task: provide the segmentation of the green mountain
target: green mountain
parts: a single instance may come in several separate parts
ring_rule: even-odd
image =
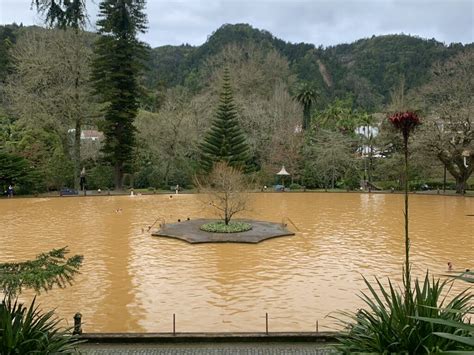
[[[208,59],[221,51],[227,46],[233,44],[244,46],[250,44],[258,46],[264,50],[275,49],[288,60],[292,71],[299,80],[313,84],[325,97],[330,98],[352,94],[359,105],[370,108],[387,102],[390,90],[404,78],[406,89],[418,87],[426,82],[430,69],[435,62],[445,60],[467,47],[460,44],[446,45],[433,39],[426,39],[405,35],[395,35],[375,36],[347,44],[342,44],[325,48],[306,43],[290,43],[277,38],[267,31],[256,29],[247,24],[226,24],[213,33],[203,45],[194,47],[189,45],[157,47],[153,49],[149,76],[159,79],[166,87],[186,84],[187,79]]]
[[[206,42],[200,46],[183,45],[177,46],[167,45],[151,49],[148,70],[144,77],[144,84],[151,92],[162,92],[166,88],[171,88],[181,84],[195,92],[201,90],[200,82],[204,79],[197,74],[204,63],[230,45],[247,46],[252,45],[263,51],[275,50],[288,61],[291,70],[299,82],[307,82],[317,89],[322,99],[317,102],[317,108],[323,108],[331,99],[352,95],[356,105],[369,109],[375,109],[388,101],[390,90],[403,79],[408,90],[426,83],[431,66],[438,61],[444,61],[467,47],[473,47],[474,43],[468,45],[456,44],[446,45],[433,39],[426,39],[405,35],[395,35],[375,36],[347,44],[342,44],[325,48],[306,43],[291,43],[275,37],[268,31],[256,29],[247,24],[225,24],[211,34]],[[10,68],[8,49],[12,47],[19,32],[29,28],[15,25],[0,26],[0,82],[4,79]]]

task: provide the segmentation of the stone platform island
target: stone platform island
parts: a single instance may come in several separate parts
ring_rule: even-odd
[[[200,226],[206,223],[214,221],[210,219],[197,219],[195,220],[188,220],[163,226],[158,230],[152,233],[152,236],[173,238],[182,240],[191,243],[258,243],[264,240],[277,237],[290,236],[295,235],[280,223],[242,219],[235,220],[252,224],[252,229],[244,232],[230,233],[211,233],[200,230]]]

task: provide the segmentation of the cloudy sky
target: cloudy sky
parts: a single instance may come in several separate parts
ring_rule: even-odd
[[[342,43],[349,43],[361,38],[390,33],[404,33],[426,38],[434,38],[439,41],[447,43],[455,42],[468,43],[474,42],[474,0],[147,0],[147,9],[149,27],[148,32],[141,38],[153,47],[168,44],[175,45],[185,43],[196,45],[204,43],[209,35],[224,23],[247,23],[257,28],[267,30],[277,37],[289,42],[304,42],[327,46]],[[6,24],[14,22],[26,25],[41,24],[43,20],[30,8],[31,0],[0,0],[0,24]],[[91,24],[90,29],[94,29],[99,0],[86,0]]]

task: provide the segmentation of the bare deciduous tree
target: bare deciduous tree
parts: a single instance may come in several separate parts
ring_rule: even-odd
[[[421,140],[424,146],[436,154],[437,158],[441,161],[449,172],[456,180],[456,193],[463,193],[467,186],[467,181],[474,170],[474,137],[473,122],[474,102],[473,96],[474,88],[474,50],[466,50],[442,65],[438,65],[433,68],[432,80],[420,90],[427,112],[427,116],[422,127]]]
[[[324,184],[325,188],[331,187],[333,190],[336,186],[336,181],[340,179],[354,166],[355,162],[353,155],[353,143],[352,138],[345,136],[343,133],[326,130],[321,130],[310,137],[305,148],[306,164],[306,174],[315,178]]]
[[[76,188],[78,188],[79,180],[81,153],[81,128],[86,123],[90,123],[97,110],[91,98],[89,78],[90,74],[90,61],[92,53],[90,47],[91,37],[86,32],[70,30],[61,31],[57,30],[34,29],[26,31],[21,35],[12,51],[12,56],[15,71],[6,79],[5,92],[10,109],[19,119],[19,123],[27,127],[39,127],[55,131],[66,141],[71,128],[75,131],[73,147],[71,154],[74,163],[75,181]]]
[[[138,146],[143,159],[153,165],[155,170],[158,174],[159,180],[163,182],[165,186],[182,182],[175,180],[178,174],[191,175],[192,164],[189,163],[196,157],[197,133],[193,126],[191,111],[187,91],[180,87],[169,89],[166,94],[166,98],[158,114],[145,111],[140,111],[134,124],[137,129]],[[187,181],[186,176],[181,176],[181,181]]]
[[[196,183],[200,191],[204,193],[206,197],[204,202],[214,208],[221,219],[228,225],[232,217],[236,214],[243,211],[247,208],[248,197],[247,193],[249,185],[245,175],[238,169],[230,166],[225,162],[217,162],[208,177],[202,178],[196,178]]]

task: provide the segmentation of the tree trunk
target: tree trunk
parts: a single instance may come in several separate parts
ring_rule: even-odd
[[[230,195],[226,194],[225,203],[225,212],[224,210],[225,218],[225,225],[228,225],[230,221],[229,210],[228,201],[229,203],[229,196]]]
[[[75,129],[74,142],[73,153],[74,175],[74,189],[79,190],[80,185],[81,161],[81,120],[78,116],[75,123]]]
[[[164,178],[165,187],[168,188],[169,188],[169,175],[170,167],[171,163],[169,159],[166,164]]]
[[[80,74],[77,62],[75,62],[77,65],[75,69],[74,94],[74,110],[75,126],[74,149],[74,188],[79,191],[80,184],[81,162],[81,141],[82,119],[82,113],[80,105],[79,88]],[[78,32],[76,28],[75,32],[76,40],[77,42],[75,46],[75,59],[77,60],[80,56],[79,49],[77,43],[79,43]]]
[[[464,158],[459,154],[458,156],[452,157],[447,156],[440,153],[438,157],[444,165],[447,171],[455,178],[456,182],[456,193],[464,194],[467,187],[467,181],[471,175],[474,169],[473,162],[470,158],[467,162],[467,168],[464,164]]]
[[[114,178],[115,190],[122,190],[122,182],[123,178],[122,163],[120,162],[116,162],[114,168]]]
[[[465,194],[465,190],[467,189],[467,179],[463,179],[465,178],[463,176],[459,176],[457,177],[456,178],[456,193],[461,194]]]
[[[331,187],[334,191],[335,185],[335,168],[333,166],[332,172],[331,183]]]
[[[305,105],[303,111],[303,122],[302,129],[305,130],[309,128],[310,124],[310,112],[311,106],[309,105]]]
[[[369,183],[372,183],[372,176],[373,158],[373,146],[372,142],[370,142],[369,147],[368,171],[368,175],[367,178]]]
[[[445,164],[444,167],[443,182],[443,193],[447,192],[446,191],[446,187],[447,173],[447,169]]]
[[[408,192],[408,186],[409,188],[408,179],[408,174],[409,170],[408,161],[408,135],[404,137],[404,157],[405,161],[404,178],[404,191],[405,189],[404,197],[405,209],[404,213],[405,221],[405,302],[408,308],[409,302],[411,299],[411,279],[410,270],[409,251],[410,247],[409,232],[409,220],[408,215],[409,211]]]

